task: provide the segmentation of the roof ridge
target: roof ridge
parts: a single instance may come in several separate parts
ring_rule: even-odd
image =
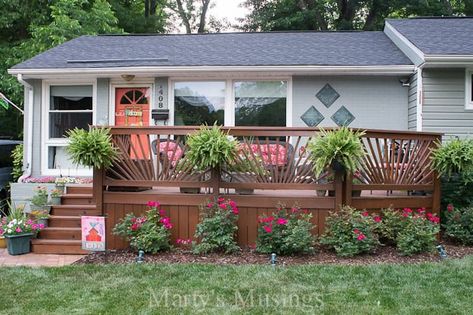
[[[251,32],[232,32],[210,33],[194,33],[190,34],[184,33],[139,33],[117,34],[109,34],[87,35],[83,36],[97,37],[98,36],[111,37],[118,36],[116,37],[125,36],[164,36],[202,36],[209,35],[213,36],[224,35],[235,35],[258,34],[316,34],[323,33],[327,34],[350,33],[383,33],[383,31],[375,31],[353,30],[342,30],[332,31],[328,30],[324,31],[314,30],[293,30],[289,31],[267,31],[257,32],[259,31]]]
[[[473,19],[473,16],[412,16],[414,17],[400,18],[386,18],[385,20],[389,21],[393,21],[400,20],[400,21],[404,20],[419,20],[423,19],[427,20],[444,19]]]

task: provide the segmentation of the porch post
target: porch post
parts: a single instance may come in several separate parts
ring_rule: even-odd
[[[102,216],[103,214],[103,187],[104,171],[101,169],[94,168],[93,173],[93,195],[96,205],[96,209]]]
[[[343,171],[335,171],[334,181],[335,189],[335,211],[339,211],[344,202],[344,176],[345,176]]]

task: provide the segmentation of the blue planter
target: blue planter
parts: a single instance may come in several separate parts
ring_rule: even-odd
[[[33,236],[33,233],[25,233],[27,234],[13,235],[5,235],[5,237],[7,241],[7,245],[8,253],[11,255],[19,255],[29,253],[31,250],[30,242]]]

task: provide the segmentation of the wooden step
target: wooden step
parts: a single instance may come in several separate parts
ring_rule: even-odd
[[[67,216],[55,215],[51,215],[48,221],[48,226],[51,227],[73,227],[80,228],[81,226],[81,217],[79,216]]]
[[[40,239],[47,239],[68,240],[80,240],[81,238],[81,228],[71,227],[48,227],[40,231],[39,236]]]
[[[61,198],[61,204],[64,205],[88,205],[95,204],[92,194],[68,194],[70,193],[63,195]]]
[[[93,190],[92,185],[68,185],[66,188],[66,193],[69,194],[92,194],[93,192]]]
[[[101,215],[101,213],[96,210],[96,206],[94,205],[54,205],[51,209],[51,214],[55,216],[92,216]]]
[[[82,250],[81,245],[81,240],[67,240],[45,239],[32,239],[32,252],[40,254],[88,254],[88,251]]]

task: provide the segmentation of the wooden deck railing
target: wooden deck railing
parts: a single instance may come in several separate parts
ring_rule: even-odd
[[[412,207],[424,207],[436,213],[440,211],[440,182],[431,167],[431,151],[442,134],[399,131],[367,130],[362,140],[366,153],[363,164],[353,177],[330,172],[315,177],[308,156],[307,143],[320,129],[313,128],[259,127],[240,127],[222,128],[239,141],[239,154],[234,162],[220,170],[195,171],[193,165],[187,161],[186,136],[199,127],[163,126],[159,127],[111,127],[112,142],[120,151],[120,157],[109,171],[94,170],[94,193],[98,210],[109,217],[108,228],[112,228],[127,211],[142,211],[147,200],[159,200],[171,208],[170,213],[179,222],[174,231],[173,238],[192,236],[198,217],[198,205],[214,195],[224,195],[237,201],[243,210],[238,224],[244,233],[239,236],[239,243],[248,244],[254,241],[256,230],[256,214],[273,207],[281,200],[287,204],[296,203],[310,210],[318,227],[317,233],[323,233],[325,218],[329,210],[337,210],[342,204],[350,205],[360,209],[379,209],[391,206],[395,208]],[[176,187],[204,188],[204,194],[180,194]],[[238,195],[235,191],[256,190],[253,196]],[[144,188],[148,191],[129,191],[133,188]],[[129,192],[112,192],[120,188]],[[332,193],[316,194],[315,190]],[[244,164],[244,169],[233,167]],[[357,192],[364,191],[361,197]]]

